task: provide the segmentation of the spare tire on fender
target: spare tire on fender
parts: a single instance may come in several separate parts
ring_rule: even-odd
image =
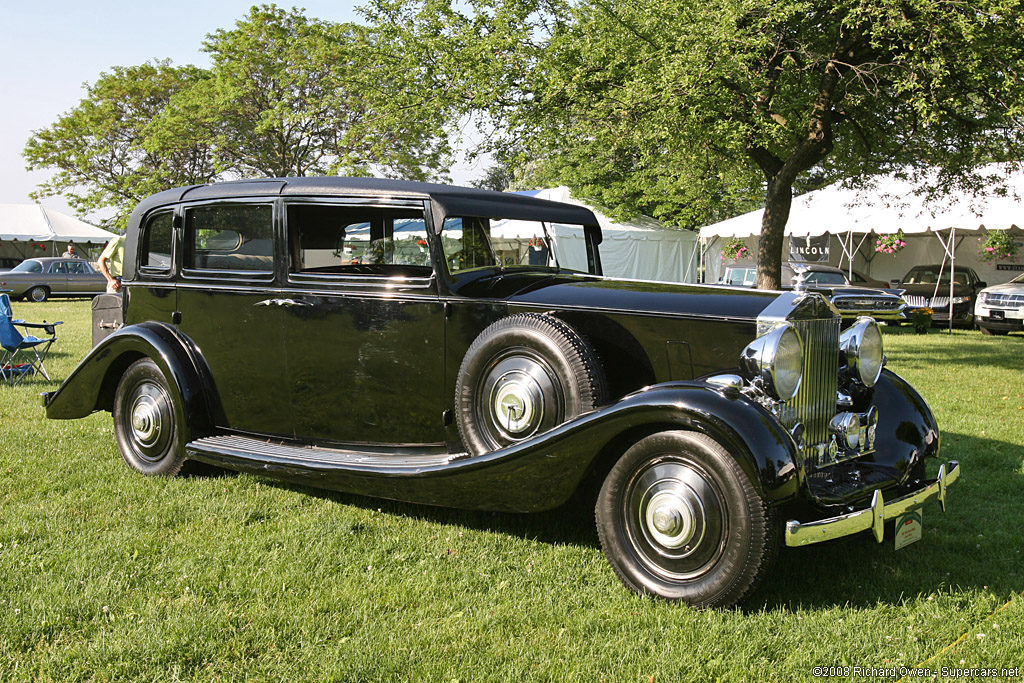
[[[458,427],[465,446],[469,452],[479,455],[531,438],[606,402],[606,385],[603,372],[591,347],[570,325],[550,315],[526,313],[513,315],[497,321],[482,331],[467,351],[459,371],[455,396]]]

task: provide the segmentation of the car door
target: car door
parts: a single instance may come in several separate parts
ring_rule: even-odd
[[[55,260],[50,263],[45,280],[45,284],[53,295],[65,295],[68,291],[67,262],[64,260]]]
[[[290,202],[285,209],[289,267],[286,283],[287,298],[296,304],[286,308],[283,334],[295,436],[314,442],[404,445],[443,445],[446,434],[441,412],[444,372],[444,311],[432,272],[422,201],[377,204],[334,202]]]
[[[184,211],[183,263],[176,287],[178,329],[194,342],[211,373],[223,412],[221,427],[246,433],[291,436],[289,387],[285,380],[282,334],[286,306],[279,287],[275,255],[276,213],[274,201],[245,200],[212,202],[185,206]]]
[[[67,290],[69,294],[83,294],[88,295],[105,292],[106,280],[93,270],[85,260],[66,260],[67,276]]]

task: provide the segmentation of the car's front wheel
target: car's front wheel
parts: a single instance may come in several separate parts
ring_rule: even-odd
[[[43,286],[34,286],[26,292],[25,297],[29,300],[37,303],[46,301],[49,297],[49,290]]]
[[[157,365],[150,358],[143,358],[130,365],[119,383],[115,395],[113,414],[116,439],[123,458],[129,467],[146,475],[172,477],[179,473],[185,461],[184,441],[177,408],[173,396],[173,391]]]
[[[613,467],[603,483],[596,506],[597,528],[605,555],[623,583],[636,592],[684,602],[696,607],[727,607],[736,604],[752,591],[774,560],[779,544],[779,528],[774,511],[765,505],[736,459],[715,441],[705,435],[686,431],[666,431],[647,436],[629,448]]]

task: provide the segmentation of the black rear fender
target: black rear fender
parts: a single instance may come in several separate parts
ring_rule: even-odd
[[[170,385],[177,389],[175,399],[194,439],[206,433],[218,422],[219,401],[208,369],[191,341],[170,325],[156,322],[146,322],[124,327],[105,339],[88,354],[55,392],[45,394],[44,404],[49,419],[72,419],[84,417],[98,410],[112,411],[115,392],[122,375],[133,362],[145,357],[150,358],[161,370]]]

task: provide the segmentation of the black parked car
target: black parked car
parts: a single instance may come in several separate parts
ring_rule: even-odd
[[[782,273],[782,282],[792,282],[794,287],[803,288],[823,294],[837,308],[844,319],[852,320],[862,316],[869,316],[887,323],[898,324],[905,321],[904,311],[906,307],[901,290],[873,288],[869,286],[852,284],[846,272],[839,268],[822,264],[800,263],[783,264]]]
[[[43,398],[50,418],[79,418],[98,410],[112,411],[117,441],[126,463],[144,474],[174,476],[191,460],[362,494],[452,507],[528,512],[554,508],[592,493],[600,539],[615,572],[631,589],[698,605],[731,605],[744,597],[767,571],[779,541],[802,546],[871,529],[880,542],[891,521],[900,518],[900,539],[908,539],[903,517],[933,498],[941,502],[961,471],[955,462],[941,466],[937,479],[925,479],[925,459],[939,456],[939,432],[930,410],[910,384],[883,368],[882,339],[875,321],[862,319],[840,335],[840,315],[818,294],[614,280],[601,276],[599,223],[586,208],[482,190],[372,179],[300,178],[226,183],[169,190],[144,201],[132,215],[125,245],[124,327],[98,344],[57,391]],[[510,223],[537,222],[548,231],[549,257],[538,265],[529,245],[507,238]],[[587,248],[562,254],[551,224],[580,226]]]
[[[829,265],[791,262],[783,264],[781,275],[784,289],[796,288],[821,293],[836,307],[844,319],[851,322],[862,316],[869,316],[890,324],[898,324],[905,321],[904,311],[907,305],[901,297],[901,290],[875,288],[867,285],[852,285],[845,271]],[[728,266],[720,280],[721,284],[752,287],[756,285],[756,266]]]
[[[933,309],[933,322],[948,322],[950,314],[950,294],[951,270],[949,265],[915,265],[897,285],[905,291],[904,296],[908,309],[929,308]],[[952,276],[952,307],[954,324],[970,328],[974,326],[974,307],[979,291],[987,285],[972,268],[957,266]]]

